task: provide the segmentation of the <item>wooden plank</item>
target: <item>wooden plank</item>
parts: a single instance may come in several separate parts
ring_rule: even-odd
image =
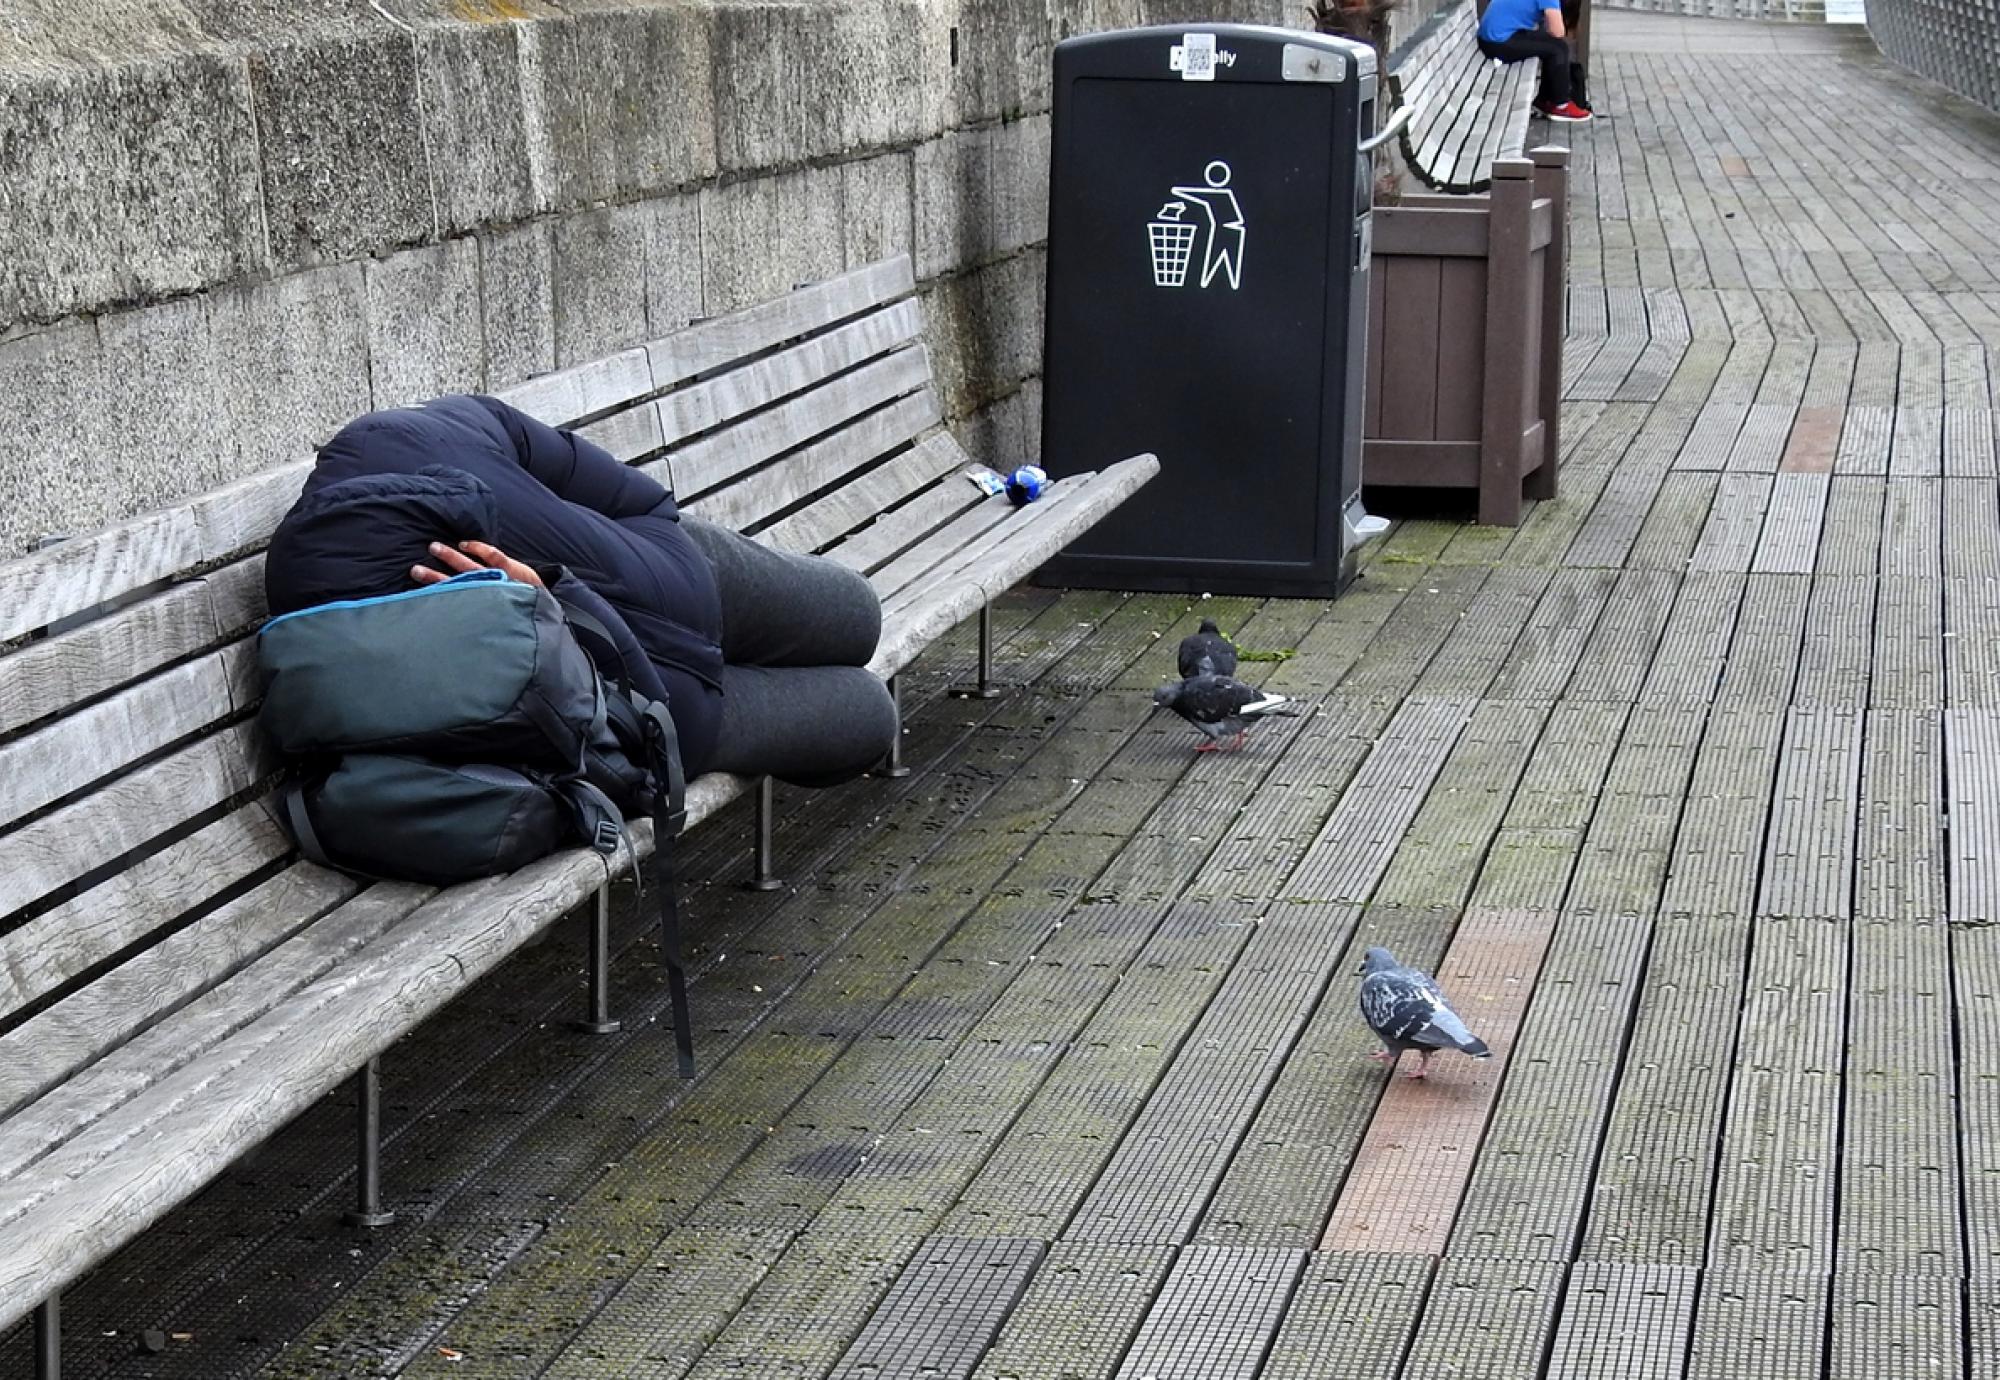
[[[915,285],[911,262],[905,254],[862,267],[820,284],[802,287],[778,299],[688,327],[647,345],[655,389],[669,388],[724,365],[770,349],[913,293]]]
[[[1824,1276],[1762,1272],[1712,1270],[1704,1274],[1697,1297],[1693,1340],[1685,1380],[1738,1380],[1749,1375],[1774,1380],[1805,1380],[1822,1376],[1826,1338],[1829,1331],[1829,1283]]]
[[[1117,1380],[1255,1380],[1304,1261],[1304,1252],[1275,1248],[1192,1246],[1184,1249],[1117,1372]]]
[[[935,534],[940,529],[986,502],[987,496],[969,481],[948,477],[903,506],[875,516],[872,520],[820,553],[846,567],[869,573]],[[951,462],[955,466],[963,456],[961,451]],[[945,453],[957,450],[955,441]]]
[[[300,462],[238,480],[179,506],[146,514],[90,536],[76,538],[34,554],[0,564],[0,644],[211,561],[262,545],[296,498],[311,464]]]
[[[553,426],[570,428],[631,405],[654,391],[653,374],[644,347],[635,347],[530,379],[499,392],[496,397]]]
[[[1693,1268],[1579,1260],[1571,1273],[1547,1377],[1551,1380],[1681,1380],[1683,1362],[1691,1341],[1697,1276]]]
[[[292,845],[261,804],[251,804],[143,860],[127,865],[89,890],[7,933],[0,941],[0,1017],[8,1016],[131,946],[213,896],[228,889],[291,851]]]
[[[0,1108],[11,1113],[284,941],[359,889],[354,880],[301,863],[215,910],[0,1037]],[[36,1192],[31,1185],[0,1185],[0,1224]]]
[[[881,1301],[827,1380],[964,1380],[990,1344],[1041,1261],[1044,1248],[1040,1241],[946,1237],[930,1237]]]
[[[1540,1374],[1563,1289],[1564,1268],[1552,1262],[1521,1262],[1448,1256],[1439,1262],[1424,1314],[1399,1380],[1465,1380],[1470,1376],[1523,1377]]]
[[[1432,1263],[1424,1257],[1398,1253],[1315,1252],[1308,1260],[1261,1374],[1261,1380],[1323,1380],[1336,1376],[1374,1377],[1394,1375],[1408,1350],[1426,1300]]]
[[[940,422],[941,416],[935,394],[928,389],[882,408],[789,455],[782,464],[769,466],[738,482],[695,501],[688,510],[711,521],[738,531],[753,531],[773,517],[835,485]],[[873,510],[877,512],[911,495],[907,488]]]
[[[163,830],[212,809],[236,793],[250,789],[276,768],[267,747],[251,725],[232,726],[117,780],[72,805],[62,807],[0,839],[0,916],[7,916],[69,884],[112,859],[126,855]]]
[[[919,344],[897,352],[700,439],[643,468],[690,500],[850,421],[865,412],[928,386],[931,377],[928,356]]]
[[[133,606],[57,636],[28,642],[0,660],[0,737],[107,692],[246,630],[263,612],[262,557],[253,557],[198,579],[183,582]]]
[[[245,680],[254,673],[254,654],[247,642],[240,642],[169,670],[101,702],[0,747],[0,827],[10,824],[248,706],[252,694]],[[178,822],[178,817],[154,821],[160,828]]]
[[[1323,1249],[1443,1253],[1475,1155],[1555,925],[1555,916],[1544,912],[1480,911],[1466,915],[1436,975],[1447,996],[1474,1032],[1494,1050],[1491,1059],[1472,1061],[1447,1053],[1435,1060],[1430,1079],[1397,1078],[1390,1082],[1362,1143],[1320,1244]]]
[[[1070,1373],[1110,1378],[1173,1264],[1174,1247],[1060,1242],[1054,1244],[995,1344],[979,1364],[974,1380],[1019,1380],[1023,1377]]]
[[[1827,1380],[1872,1380],[1892,1376],[1944,1376],[1958,1373],[1966,1355],[1960,1289],[1957,1279],[1932,1275],[1896,1276],[1865,1272],[1838,1276],[1833,1285],[1831,1306],[1832,1334],[1827,1363]]]
[[[41,1098],[0,1122],[0,1176],[11,1175],[268,1012],[382,934],[434,893],[434,889],[406,884],[375,885],[328,913],[298,936],[249,965],[243,971],[45,1093]]]
[[[754,533],[761,541],[784,550],[816,551],[847,536],[924,491],[970,460],[947,433],[936,433],[873,469],[862,472],[827,494]],[[979,491],[966,480],[964,491],[953,495],[968,507]],[[914,521],[908,534],[911,544],[929,533]]]
[[[921,308],[915,299],[905,299],[799,344],[694,383],[660,398],[655,404],[662,444],[671,446],[806,389],[919,338],[923,327]]]

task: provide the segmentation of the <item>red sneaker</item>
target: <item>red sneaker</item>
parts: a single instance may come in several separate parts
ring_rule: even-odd
[[[1591,112],[1571,101],[1556,105],[1543,105],[1537,104],[1536,109],[1550,120],[1561,122],[1584,122],[1593,118]]]

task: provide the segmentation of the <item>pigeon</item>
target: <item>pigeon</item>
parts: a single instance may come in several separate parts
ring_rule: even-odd
[[[1204,741],[1197,745],[1196,751],[1212,751],[1224,746],[1224,738],[1232,750],[1241,748],[1252,723],[1267,716],[1296,716],[1300,711],[1287,697],[1267,693],[1222,674],[1203,674],[1155,689],[1154,708],[1169,708],[1204,734]]]
[[[1419,1067],[1408,1077],[1424,1079],[1432,1053],[1440,1049],[1455,1049],[1478,1059],[1491,1057],[1489,1046],[1472,1034],[1446,1001],[1436,981],[1420,970],[1400,965],[1387,949],[1373,946],[1366,952],[1359,993],[1360,1012],[1386,1048],[1370,1056],[1393,1063],[1404,1050],[1414,1049],[1420,1052]]]
[[[1197,633],[1185,637],[1179,645],[1177,657],[1178,671],[1183,680],[1204,674],[1233,676],[1238,664],[1237,648],[1227,637],[1221,634],[1214,619],[1204,618]]]

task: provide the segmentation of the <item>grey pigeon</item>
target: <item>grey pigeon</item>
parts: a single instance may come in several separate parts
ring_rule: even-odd
[[[1230,749],[1240,749],[1252,723],[1269,716],[1295,716],[1301,711],[1284,696],[1266,693],[1225,675],[1209,674],[1187,678],[1177,684],[1159,686],[1154,693],[1155,708],[1169,708],[1204,734],[1204,741],[1197,745],[1196,751],[1218,750],[1227,738]]]
[[[1455,1049],[1476,1058],[1490,1058],[1490,1048],[1470,1031],[1446,1001],[1437,983],[1422,971],[1399,964],[1387,949],[1373,946],[1366,952],[1359,993],[1360,1012],[1386,1048],[1370,1056],[1393,1063],[1403,1051],[1413,1049],[1420,1051],[1419,1068],[1408,1076],[1419,1080],[1426,1076],[1430,1056],[1438,1049]]]
[[[1185,637],[1179,645],[1177,657],[1178,671],[1183,680],[1203,674],[1233,676],[1238,664],[1237,648],[1227,637],[1221,634],[1214,619],[1204,618],[1197,633]]]

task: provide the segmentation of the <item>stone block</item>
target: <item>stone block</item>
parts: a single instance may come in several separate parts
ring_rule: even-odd
[[[262,155],[262,167],[271,251],[279,266],[303,266],[345,259],[379,249],[429,239],[437,233],[417,90],[417,53],[412,33],[394,28],[383,33],[333,37],[271,47],[251,54],[250,65]]]
[[[703,301],[708,314],[720,314],[775,297],[796,286],[837,276],[846,262],[841,169],[836,167],[801,170],[742,181],[704,190],[700,195],[703,244]]]
[[[959,9],[955,99],[958,119],[969,124],[1040,113],[1049,109],[1051,72],[1057,23],[1044,0],[964,0]]]
[[[112,453],[98,457],[91,483],[113,491],[114,516],[132,513],[211,488],[238,473],[229,413],[216,404],[228,387],[255,384],[254,378],[226,381],[218,370],[206,299],[191,297],[100,318],[98,325],[105,431]]]
[[[208,53],[101,68],[68,67],[0,77],[0,328],[13,321],[45,322],[118,304],[192,291],[266,268],[267,258],[249,83],[242,63]]]
[[[716,70],[729,75],[716,89],[713,109],[718,165],[724,172],[765,168],[789,162],[805,138],[804,92],[789,59],[796,60],[807,18],[800,7],[731,0],[713,6],[713,58]]]
[[[481,298],[487,389],[501,389],[555,368],[554,281],[553,233],[548,221],[538,221],[480,236]]]
[[[954,418],[970,417],[997,399],[1016,391],[1024,379],[1040,374],[1044,273],[1044,255],[1037,249],[961,275],[937,281],[924,292],[929,345],[946,414]]]
[[[516,25],[489,24],[476,26],[435,26],[418,31],[417,63],[423,127],[441,234],[449,235],[521,219],[532,213],[536,205],[530,176]]]
[[[653,199],[640,207],[645,229],[647,336],[657,337],[677,331],[705,314],[703,295],[700,202],[698,194],[688,193]]]
[[[643,206],[622,206],[569,214],[555,222],[553,253],[555,355],[557,367],[566,367],[642,341],[647,335],[646,274],[648,222]]]
[[[217,292],[209,300],[209,318],[227,447],[218,464],[223,475],[234,476],[305,458],[345,422],[370,409],[366,327],[366,295],[361,264],[351,263],[294,274],[275,281]]]
[[[710,18],[702,6],[622,6],[517,26],[529,172],[538,210],[569,209],[593,202],[655,194],[707,178],[716,171],[714,95],[710,84]]]
[[[90,531],[118,514],[118,466],[107,440],[107,410],[95,324],[84,322],[22,336],[0,344],[0,396],[8,401],[0,411],[0,505],[0,560],[23,552],[42,536]]]
[[[853,268],[897,255],[914,254],[913,207],[913,155],[905,150],[841,165],[846,267]]]
[[[928,279],[970,266],[990,256],[993,243],[993,130],[987,129],[953,131],[914,149],[913,199],[914,203],[915,267],[918,279]]]
[[[480,252],[477,240],[462,238],[396,253],[364,264],[372,404],[376,408],[399,406],[453,392],[480,391],[485,385],[485,352],[482,331]]]
[[[992,132],[990,218],[989,245],[994,253],[1007,254],[1047,239],[1051,121],[1045,113],[1000,126]]]

